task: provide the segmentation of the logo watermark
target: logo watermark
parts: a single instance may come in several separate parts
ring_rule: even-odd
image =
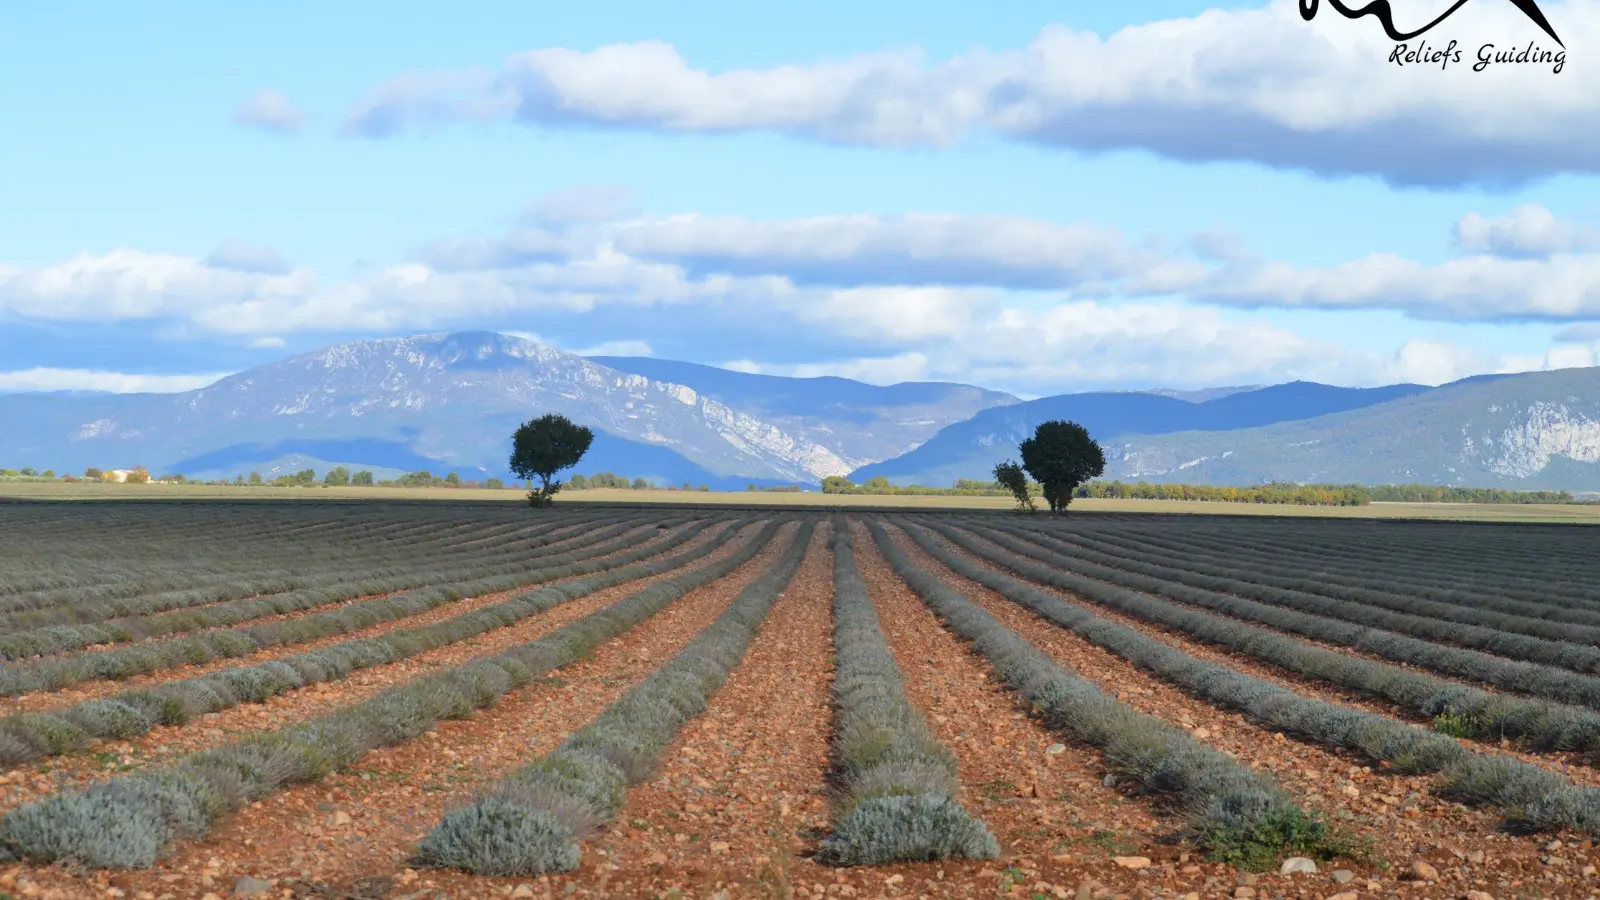
[[[1389,0],[1373,0],[1362,7],[1350,7],[1340,0],[1328,0],[1329,6],[1347,19],[1356,20],[1369,16],[1376,18],[1387,36],[1398,43],[1387,59],[1396,66],[1417,65],[1436,65],[1443,69],[1462,63],[1467,51],[1454,39],[1441,48],[1420,40],[1413,46],[1412,41],[1442,23],[1471,0],[1457,0],[1430,22],[1412,31],[1401,31],[1396,26]],[[1563,71],[1566,59],[1565,45],[1534,0],[1505,0],[1517,8],[1555,42],[1558,49],[1543,48],[1534,42],[1501,46],[1490,42],[1479,45],[1470,68],[1478,73],[1497,65],[1546,65],[1556,74]],[[1320,0],[1299,0],[1300,13],[1304,21],[1312,21],[1319,10]]]

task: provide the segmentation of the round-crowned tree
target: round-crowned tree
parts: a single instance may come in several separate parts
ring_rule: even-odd
[[[509,463],[510,470],[530,484],[528,497],[530,505],[537,507],[549,506],[562,485],[554,476],[561,470],[575,466],[589,449],[594,437],[592,429],[576,424],[560,414],[547,414],[521,425],[513,435],[513,450]],[[536,490],[531,487],[531,480],[536,477],[542,482]]]
[[[1029,475],[1042,486],[1044,495],[1053,515],[1065,512],[1077,487],[1085,482],[1102,474],[1105,466],[1104,452],[1084,427],[1074,422],[1056,420],[1042,423],[1036,428],[1034,436],[1023,441],[1019,448],[1023,466]]]

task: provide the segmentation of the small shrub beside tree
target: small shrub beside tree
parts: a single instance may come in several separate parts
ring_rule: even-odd
[[[1019,509],[1032,512],[1035,508],[1034,499],[1030,492],[1028,479],[1023,467],[1014,461],[1008,460],[995,466],[993,473],[994,480],[1007,489],[1016,501]]]

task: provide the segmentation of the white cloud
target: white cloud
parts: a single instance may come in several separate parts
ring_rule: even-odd
[[[1590,364],[1600,340],[1600,253],[1565,252],[1535,259],[1479,253],[1432,265],[1381,253],[1322,268],[1257,260],[1221,232],[1196,239],[1203,261],[1167,257],[1097,226],[964,216],[832,217],[770,222],[686,216],[581,224],[542,233],[561,253],[510,260],[504,251],[521,237],[485,241],[477,252],[495,265],[456,269],[413,261],[363,273],[339,284],[319,285],[310,270],[275,264],[272,250],[227,244],[207,260],[123,250],[34,269],[0,266],[0,315],[54,321],[148,321],[183,335],[236,334],[258,348],[284,346],[283,335],[301,332],[408,332],[508,322],[538,322],[542,329],[592,335],[583,355],[652,355],[659,333],[715,354],[752,335],[734,369],[797,375],[835,374],[879,383],[930,378],[969,381],[1029,394],[1098,387],[1192,387],[1305,379],[1344,384],[1448,381],[1468,374]],[[1285,329],[1238,311],[1258,307],[1404,311],[1416,317],[1468,321],[1531,319],[1574,322],[1543,355],[1495,355],[1429,341],[1398,344],[1390,353],[1360,351]],[[1465,230],[1485,247],[1531,246],[1551,233],[1536,216],[1479,219]],[[630,330],[572,328],[573,319],[601,310]],[[784,365],[763,361],[763,341],[782,341]]]
[[[1511,4],[1474,4],[1427,35],[1430,46],[1458,40],[1464,59],[1444,70],[1390,65],[1392,45],[1372,19],[1350,22],[1328,10],[1310,24],[1300,19],[1297,0],[1275,0],[1264,8],[1220,11],[1127,27],[1107,37],[1052,24],[1024,48],[995,53],[979,51],[929,64],[915,53],[879,53],[826,62],[713,72],[695,66],[668,44],[653,41],[605,46],[594,50],[542,49],[513,56],[497,71],[408,74],[384,83],[349,115],[348,128],[372,137],[455,121],[518,120],[547,127],[605,126],[692,132],[776,131],[841,143],[887,146],[941,146],[978,131],[1083,152],[1142,149],[1185,160],[1246,160],[1332,175],[1374,174],[1400,184],[1514,183],[1558,171],[1600,171],[1600,159],[1580,136],[1600,130],[1600,65],[1582,55],[1555,65],[1491,64],[1484,72],[1471,71],[1481,43],[1557,48]],[[1542,4],[1570,47],[1600,46],[1600,2],[1572,0]]]
[[[1454,236],[1457,244],[1467,251],[1513,258],[1540,258],[1558,254],[1600,250],[1600,230],[1586,223],[1560,219],[1542,205],[1529,204],[1517,208],[1504,217],[1488,218],[1474,212],[1467,213],[1454,226]]]
[[[748,360],[740,360],[724,363],[720,367],[740,372],[800,378],[833,377],[845,378],[877,385],[889,385],[901,382],[923,380],[928,370],[929,358],[923,353],[909,352],[887,357],[867,358],[800,364],[761,364]]]
[[[1393,381],[1436,385],[1479,374],[1502,374],[1600,365],[1600,346],[1558,345],[1541,354],[1494,354],[1477,352],[1443,342],[1422,340],[1415,340],[1404,343],[1384,372]]]
[[[992,307],[999,298],[994,292],[934,287],[873,287],[814,292],[795,292],[777,304],[823,333],[894,342],[912,342],[959,339],[975,327],[983,311]]]
[[[991,321],[954,342],[921,347],[930,362],[919,378],[958,380],[1034,395],[1066,391],[1131,387],[1199,388],[1227,384],[1279,383],[1301,379],[1358,387],[1407,382],[1437,385],[1472,375],[1600,365],[1600,344],[1555,346],[1538,354],[1485,353],[1438,341],[1408,340],[1391,352],[1357,349],[1221,310],[1176,303],[1124,303],[1074,302],[1039,310],[1001,308]]]
[[[694,216],[673,216],[516,231],[503,238],[440,242],[418,252],[411,261],[365,272],[326,287],[308,269],[292,266],[271,248],[229,241],[205,259],[122,249],[32,269],[0,265],[0,313],[48,321],[157,321],[179,331],[275,337],[295,332],[408,330],[529,313],[583,314],[602,309],[692,308],[754,324],[777,315],[811,331],[808,340],[850,339],[900,351],[907,342],[961,340],[988,326],[1004,308],[1059,300],[1181,298],[1222,307],[1401,311],[1418,318],[1465,321],[1600,321],[1600,253],[1564,252],[1537,259],[1478,253],[1431,265],[1383,252],[1324,267],[1258,260],[1223,233],[1200,235],[1190,243],[1202,259],[1167,255],[1098,225],[1002,217],[921,214],[895,217],[836,216],[770,221]],[[1456,230],[1487,248],[1555,246],[1541,216],[1525,213],[1504,219],[1464,218]],[[1560,234],[1583,235],[1587,226],[1562,222]]]
[[[249,335],[348,330],[383,331],[428,327],[468,318],[534,311],[585,312],[603,306],[644,306],[714,301],[740,286],[766,294],[778,283],[772,280],[691,279],[677,266],[636,261],[614,253],[599,252],[587,259],[523,266],[503,271],[445,272],[416,262],[394,265],[327,288],[319,287],[310,271],[299,267],[279,276],[218,268],[195,258],[122,249],[103,254],[82,254],[61,264],[37,268],[0,267],[0,312],[47,321],[110,321],[181,319],[203,332]]]
[[[573,354],[586,357],[599,356],[654,356],[653,347],[645,340],[631,339],[607,341],[585,347],[568,347],[535,332],[519,330],[508,330],[499,332],[505,335],[536,343],[554,346]]]
[[[605,46],[589,53],[557,48],[514,55],[498,72],[442,72],[402,75],[384,83],[350,112],[346,129],[369,136],[383,136],[411,127],[428,127],[452,121],[483,121],[512,116],[543,124],[644,126],[686,131],[788,130],[853,143],[913,144],[946,142],[964,132],[983,111],[985,89],[999,74],[982,54],[970,61],[953,60],[929,71],[914,54],[878,54],[813,66],[786,66],[764,70],[740,70],[714,75],[691,67],[671,46],[657,41]]]
[[[1559,321],[1600,317],[1600,254],[1556,256],[1548,259],[1512,259],[1478,254],[1429,266],[1391,253],[1378,253],[1333,266],[1304,268],[1284,261],[1225,267],[1187,293],[1200,301],[1250,308],[1271,307],[1330,309],[1393,309],[1422,318],[1470,321],[1523,320]]]
[[[1117,229],[1091,223],[1062,223],[1009,216],[936,214],[910,214],[901,216],[843,215],[767,221],[690,215],[626,221],[607,232],[617,249],[638,257],[680,262],[692,271],[745,275],[780,274],[799,284],[839,286],[927,284],[999,286],[1026,289],[1071,287],[1090,282],[1123,278],[1168,291],[1203,277],[1204,268],[1132,246]]]
[[[221,324],[232,310],[297,302],[311,292],[315,283],[310,271],[298,268],[280,276],[218,268],[191,257],[121,249],[102,254],[80,254],[60,264],[32,269],[0,267],[0,311],[43,320],[65,321],[187,318],[209,328],[211,322]],[[238,329],[216,328],[210,330],[253,332],[278,330],[255,327]]]
[[[906,349],[884,356],[811,363],[771,364],[745,359],[721,364],[737,371],[797,376],[836,375],[877,383],[932,379],[969,382],[1031,395],[1128,386],[1198,387],[1222,384],[1279,382],[1302,378],[1342,384],[1387,384],[1394,368],[1389,358],[1307,338],[1287,329],[1217,310],[1178,303],[1109,303],[1078,300],[1035,309],[996,302],[984,312],[937,336],[909,334],[895,322],[870,316],[858,323],[858,332]]]
[[[306,114],[291,103],[282,92],[269,88],[264,88],[243,102],[235,111],[234,119],[236,123],[252,126],[281,134],[294,134],[303,130],[307,122]]]
[[[96,370],[49,368],[36,367],[28,370],[0,372],[0,391],[13,392],[38,391],[103,391],[115,393],[173,393],[197,389],[212,384],[231,373],[192,375],[152,375],[122,373]]]

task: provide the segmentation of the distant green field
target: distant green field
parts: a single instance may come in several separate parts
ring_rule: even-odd
[[[1072,503],[1072,512],[1097,512],[1295,516],[1349,518],[1396,518],[1522,522],[1562,522],[1600,524],[1600,505],[1445,504],[1441,503],[1376,503],[1359,507],[1330,507],[1162,500],[1079,499]],[[522,503],[523,491],[510,489],[273,487],[0,482],[0,499],[63,500],[168,500],[172,499],[265,500],[438,500]],[[893,507],[911,509],[1008,509],[1013,505],[1009,498],[990,497],[846,495],[820,493],[720,492],[597,489],[561,493],[557,503],[671,503],[814,507]]]

